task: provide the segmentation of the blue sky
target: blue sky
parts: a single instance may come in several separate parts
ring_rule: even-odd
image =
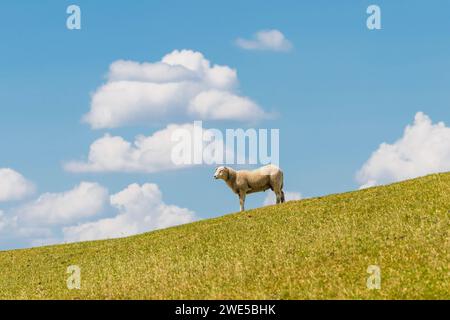
[[[266,111],[276,111],[277,118],[257,122],[256,128],[280,128],[280,161],[285,174],[285,190],[298,192],[307,197],[358,189],[361,184],[354,177],[383,141],[392,144],[402,137],[406,125],[412,125],[417,112],[422,111],[435,122],[450,122],[450,40],[450,3],[446,1],[354,1],[108,1],[2,1],[0,8],[0,137],[0,168],[13,168],[36,186],[34,193],[20,200],[0,202],[0,208],[8,218],[14,215],[16,209],[36,200],[41,194],[68,191],[83,181],[95,182],[108,189],[111,195],[133,184],[155,183],[161,190],[164,202],[194,211],[197,218],[206,218],[237,211],[238,202],[225,185],[212,179],[213,166],[152,173],[138,172],[75,173],[64,170],[64,162],[85,158],[92,143],[107,133],[132,141],[139,134],[148,136],[172,123],[183,123],[189,121],[157,121],[97,130],[82,122],[82,116],[90,110],[92,94],[105,82],[109,66],[120,59],[154,63],[173,50],[189,49],[200,52],[213,64],[225,65],[237,70],[240,94],[250,98]],[[290,51],[246,50],[236,45],[236,38],[250,38],[259,30],[278,29],[294,45]],[[66,7],[71,4],[79,5],[82,12],[82,30],[66,29]],[[366,9],[371,3],[381,7],[382,30],[368,30]],[[0,235],[0,249],[29,246],[30,242],[19,235]],[[204,126],[222,129],[248,126],[245,122],[204,121]],[[260,206],[266,196],[262,194],[248,197],[248,208]],[[105,208],[98,215],[74,224],[114,215],[112,210]],[[381,174],[379,183],[402,179]],[[425,173],[446,170],[443,166],[431,166]],[[61,226],[51,225],[57,235]]]

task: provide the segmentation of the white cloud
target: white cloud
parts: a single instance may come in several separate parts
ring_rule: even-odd
[[[59,193],[46,193],[33,202],[6,212],[0,210],[0,237],[7,242],[11,240],[24,246],[40,246],[60,243],[121,237],[191,222],[197,219],[194,212],[188,209],[164,203],[160,189],[157,185],[148,183],[141,186],[137,184],[132,184],[116,194],[109,196],[107,190],[96,183],[82,182],[71,190]],[[113,211],[114,216],[107,218],[97,218],[98,220],[87,222],[103,210],[109,212]]]
[[[414,124],[407,126],[402,137],[393,144],[382,143],[362,167],[357,174],[357,180],[363,188],[394,182],[438,172],[450,171],[450,128],[445,126],[443,122],[433,124],[430,118],[422,112],[418,112],[415,116]]]
[[[71,242],[122,237],[167,227],[191,222],[195,220],[195,216],[192,211],[172,205],[168,205],[163,202],[161,192],[156,184],[145,184],[141,186],[137,184],[132,184],[122,191],[110,197],[110,204],[120,212],[115,217],[102,219],[97,221],[64,228],[63,231],[65,241]]]
[[[173,139],[175,132],[185,132],[186,136],[194,137],[194,124],[188,124],[179,125],[175,124],[170,124],[164,129],[156,132],[150,136],[137,136],[133,143],[129,142],[118,136],[112,136],[108,134],[92,143],[89,153],[87,162],[73,161],[69,162],[64,165],[65,170],[73,172],[142,172],[151,173],[184,168],[193,164],[186,163],[175,163],[172,159],[172,151],[179,142]],[[198,127],[200,131],[201,136],[210,137],[213,135],[213,131]],[[227,151],[222,139],[215,142],[226,153]],[[206,159],[208,159],[208,154],[205,150],[204,154]],[[208,143],[204,141],[204,146]]]
[[[34,227],[41,225],[54,225],[70,223],[75,221],[98,214],[103,208],[106,202],[108,193],[106,189],[96,183],[82,182],[71,190],[59,193],[46,193],[42,195],[36,200],[20,207],[14,211],[17,216],[20,224],[22,224]]]
[[[285,37],[283,33],[275,29],[270,30],[264,30],[257,32],[251,40],[239,38],[236,40],[236,44],[240,47],[247,50],[262,50],[279,51],[286,52],[292,49],[292,43]]]
[[[196,96],[190,103],[189,108],[190,113],[198,116],[202,119],[221,120],[228,120],[239,119],[248,121],[252,121],[256,119],[261,119],[267,117],[268,115],[258,107],[258,105],[248,98],[237,96],[228,92],[216,90],[208,90],[210,91],[205,91]]]
[[[248,120],[247,115],[252,112],[255,120],[265,115],[264,111],[254,102],[247,98],[241,97],[235,93],[238,82],[236,70],[227,66],[213,65],[199,52],[188,50],[176,50],[154,63],[142,63],[120,60],[111,64],[108,76],[107,83],[103,85],[93,94],[90,111],[83,118],[93,129],[112,128],[135,123],[156,122],[173,117],[196,117],[200,119],[228,119],[244,121]],[[228,113],[213,111],[218,105],[210,104],[202,104],[200,111],[192,101],[198,101],[198,96],[211,90],[221,93],[221,105],[231,109]]]
[[[287,192],[286,190],[285,195],[285,201],[290,201],[303,199],[301,193],[297,192]],[[266,197],[264,201],[263,206],[265,206],[272,205],[276,203],[276,197],[274,193],[275,192],[269,192]]]
[[[33,184],[26,179],[19,173],[9,168],[0,168],[0,202],[4,201],[19,200],[33,193],[35,189]]]

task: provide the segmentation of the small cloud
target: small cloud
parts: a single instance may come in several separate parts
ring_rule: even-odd
[[[392,144],[382,143],[379,147],[371,156],[357,173],[357,180],[360,184],[360,188],[365,188],[388,183],[396,182],[429,174],[441,172],[450,171],[450,128],[446,126],[443,122],[433,124],[430,118],[422,112],[418,112],[415,116],[414,123],[406,127],[402,137]]]
[[[18,208],[15,212],[19,218],[19,222],[27,225],[31,225],[34,227],[38,225],[55,225],[73,222],[88,217],[95,215],[102,210],[107,199],[108,191],[97,183],[83,182],[71,190],[59,193],[46,193],[42,195],[37,199]]]
[[[18,172],[12,169],[8,168],[0,168],[0,202],[16,200],[20,200],[29,195],[33,193],[35,189],[34,184],[24,178],[24,176]]]
[[[247,97],[238,96],[228,92],[215,90],[209,90],[201,93],[192,100],[189,106],[189,112],[201,119],[214,120],[228,120],[239,119],[251,122],[257,119],[269,118],[269,115],[259,108],[257,104]]]
[[[110,201],[111,206],[117,209],[117,215],[113,217],[101,219],[96,221],[63,228],[63,232],[65,241],[72,242],[123,237],[149,231],[187,223],[196,220],[195,214],[190,210],[173,205],[168,205],[162,201],[162,194],[158,186],[154,184],[147,183],[143,185],[132,184],[118,193],[111,196]]]
[[[377,181],[375,180],[370,180],[368,181],[359,187],[360,190],[369,188],[373,187],[377,185]]]
[[[256,33],[251,40],[239,38],[236,40],[236,44],[240,47],[247,50],[263,50],[270,51],[287,52],[291,50],[293,46],[291,42],[285,37],[283,33],[275,29],[270,30],[263,30]]]

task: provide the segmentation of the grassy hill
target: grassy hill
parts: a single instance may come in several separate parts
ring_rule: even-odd
[[[306,299],[317,298],[336,299],[435,298],[450,299],[450,173],[425,177],[387,186],[299,201],[249,211],[122,239],[80,243],[32,249],[0,252],[0,298],[65,299],[130,299]],[[68,290],[66,286],[68,265],[81,266],[82,277],[80,290]],[[366,285],[368,265],[381,266],[381,290],[368,290]]]

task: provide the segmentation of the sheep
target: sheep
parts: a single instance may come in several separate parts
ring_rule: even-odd
[[[270,164],[252,171],[242,170],[237,171],[229,167],[221,166],[216,169],[214,176],[215,179],[220,179],[224,180],[234,193],[239,196],[240,206],[240,211],[245,211],[244,206],[246,195],[251,193],[267,191],[265,190],[270,189],[276,194],[276,202],[277,204],[286,202],[283,190],[283,173],[281,169],[274,165]]]

